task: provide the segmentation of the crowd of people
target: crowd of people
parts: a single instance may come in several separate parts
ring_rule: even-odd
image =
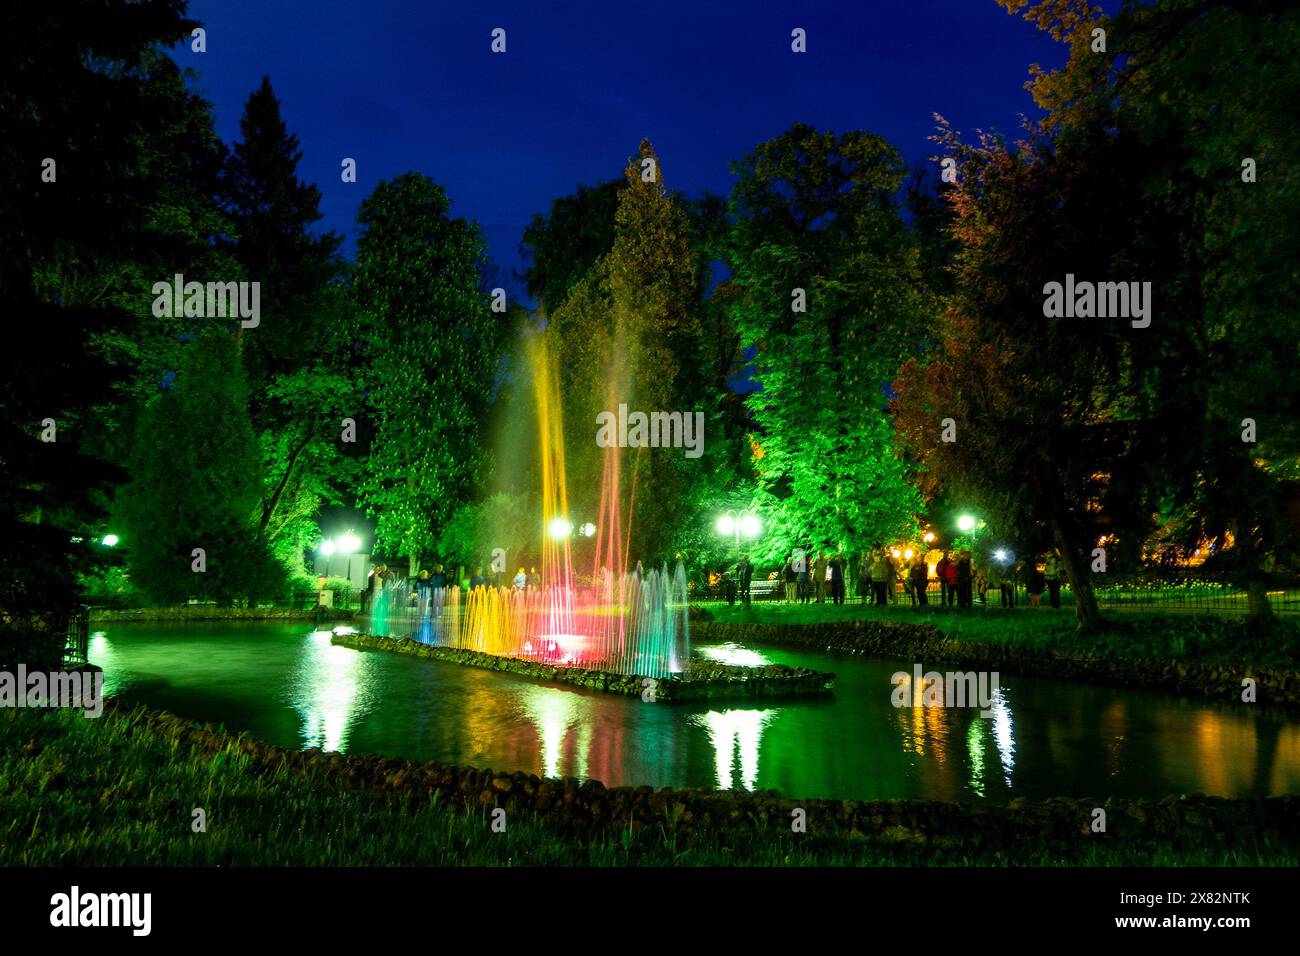
[[[933,566],[927,561],[927,553],[904,552],[880,547],[863,552],[854,562],[838,552],[794,550],[781,569],[767,576],[784,594],[785,603],[846,604],[849,581],[856,581],[856,598],[865,604],[882,605],[907,602],[915,606],[928,606],[932,600],[939,605],[969,608],[976,602],[989,604],[992,591],[1002,607],[1013,608],[1019,605],[1022,586],[1032,607],[1040,607],[1045,594],[1051,607],[1060,609],[1063,572],[1058,556],[1053,553],[1017,561],[998,552],[978,561],[970,549],[943,550]],[[715,576],[728,603],[750,603],[754,588],[754,567],[748,555],[743,555],[733,574],[726,570]]]

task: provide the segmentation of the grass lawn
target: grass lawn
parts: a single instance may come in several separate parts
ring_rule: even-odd
[[[767,601],[749,605],[714,603],[696,605],[707,619],[723,623],[762,623],[798,625],[859,620],[930,624],[951,639],[980,643],[1036,646],[1070,652],[1208,663],[1243,664],[1290,669],[1300,668],[1300,626],[1291,618],[1279,618],[1265,624],[1253,624],[1242,616],[1126,611],[1108,615],[1108,629],[1093,635],[1077,634],[1073,609],[1032,608],[1025,604],[1012,609],[976,604],[968,610],[932,605],[922,608],[903,604],[878,607],[853,602],[838,606]]]
[[[514,815],[504,833],[492,833],[488,814],[351,787],[342,777],[323,772],[310,776],[252,766],[251,757],[234,749],[207,754],[156,736],[128,714],[109,712],[94,721],[66,712],[6,710],[0,720],[0,865],[278,866],[283,865],[661,866],[686,865],[802,866],[807,865],[1300,865],[1300,848],[1265,837],[1244,849],[1101,846],[1088,840],[1068,859],[1035,846],[1033,841],[963,853],[748,830],[697,837],[675,834],[667,826],[630,831],[618,826],[577,833],[560,831],[534,815]],[[207,811],[207,832],[191,832],[194,807]]]

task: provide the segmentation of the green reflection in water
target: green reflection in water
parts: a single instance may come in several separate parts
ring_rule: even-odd
[[[754,790],[757,781],[761,737],[766,726],[779,713],[780,709],[744,710],[713,711],[690,715],[689,722],[707,730],[710,742],[714,750],[718,789],[732,789],[738,780],[740,786],[747,790]]]
[[[968,750],[970,766],[970,788],[977,796],[984,797],[985,793],[983,776],[984,772],[984,752],[983,729],[980,721],[972,721],[969,726],[967,736]]]
[[[374,666],[375,655],[356,653],[330,644],[331,631],[317,631],[310,635],[297,660],[297,666],[291,680],[290,700],[301,717],[301,739],[303,748],[319,748],[326,751],[347,751],[352,727],[358,714],[361,688],[366,684],[366,672]]]

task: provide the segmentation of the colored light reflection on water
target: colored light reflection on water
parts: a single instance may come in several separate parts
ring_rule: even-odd
[[[767,662],[832,670],[838,675],[833,698],[740,705],[655,703],[547,685],[481,669],[332,646],[328,634],[278,625],[188,625],[181,631],[165,626],[119,625],[91,635],[90,659],[105,668],[108,692],[289,747],[373,753],[625,785],[775,789],[794,797],[817,796],[850,799],[904,798],[1005,801],[1018,796],[1156,796],[1196,792],[1241,796],[1300,792],[1300,721],[1268,710],[1191,701],[1161,694],[1004,676],[986,719],[975,709],[893,706],[891,677],[899,663],[737,645],[704,648],[715,661],[752,653]]]

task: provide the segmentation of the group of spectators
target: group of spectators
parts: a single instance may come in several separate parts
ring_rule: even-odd
[[[882,547],[868,550],[851,563],[839,552],[793,552],[780,570],[768,577],[783,588],[786,603],[820,603],[845,604],[847,597],[847,582],[851,577],[857,580],[857,596],[863,604],[883,605],[907,600],[914,606],[928,606],[932,581],[937,584],[936,600],[944,606],[971,607],[976,599],[987,604],[989,591],[996,590],[1002,607],[1017,607],[1019,586],[1023,584],[1031,606],[1039,607],[1045,592],[1053,608],[1061,607],[1060,593],[1063,575],[1060,562],[1055,553],[1018,561],[997,553],[977,562],[970,549],[943,550],[932,571],[924,553],[906,556]],[[723,572],[720,577],[724,595],[729,603],[749,603],[753,588],[754,568],[747,554],[743,556],[733,576]]]

